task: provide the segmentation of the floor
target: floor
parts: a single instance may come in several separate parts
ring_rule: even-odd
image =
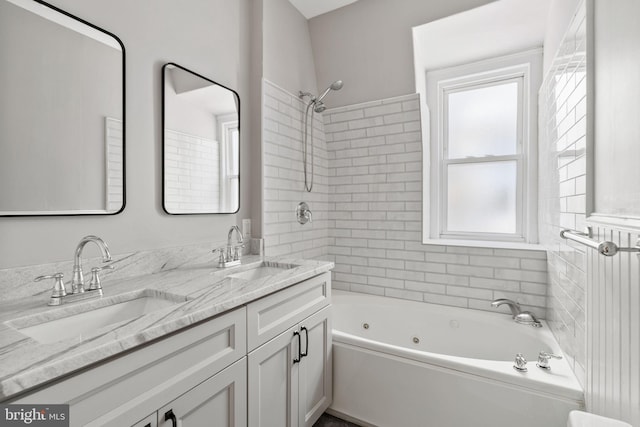
[[[358,427],[357,425],[340,419],[330,415],[325,412],[320,418],[312,427]]]

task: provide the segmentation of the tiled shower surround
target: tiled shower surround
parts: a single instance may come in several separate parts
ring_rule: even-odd
[[[512,250],[423,245],[421,241],[422,177],[422,146],[418,95],[411,95],[328,110],[316,116],[314,135],[315,157],[315,183],[312,193],[305,192],[302,165],[302,123],[305,105],[298,97],[264,79],[263,83],[264,199],[265,216],[264,235],[267,255],[300,255],[334,260],[333,287],[340,289],[491,311],[490,300],[505,297],[520,301],[525,308],[533,310],[541,317],[545,317],[547,286],[546,254],[542,251]],[[295,208],[300,201],[308,202],[313,213],[313,224],[299,225],[295,217]]]
[[[524,307],[544,318],[546,309],[547,277],[546,254],[540,250],[515,250],[428,245],[422,245],[422,143],[418,94],[398,97],[324,111],[325,128],[329,160],[329,185],[331,253],[335,262],[333,287],[340,289],[491,311],[490,300],[502,297],[518,300]]]
[[[263,235],[265,242],[266,256],[291,255],[307,258],[326,259],[329,247],[328,194],[328,158],[321,115],[315,114],[314,121],[314,181],[311,193],[305,191],[304,182],[302,142],[303,119],[306,104],[296,96],[268,81],[263,79],[263,198],[264,218]],[[297,204],[304,201],[308,204],[313,216],[312,221],[302,225],[297,222],[295,213]]]
[[[584,384],[586,363],[585,354],[585,329],[586,265],[585,246],[561,239],[559,233],[562,228],[576,229],[582,231],[585,225],[586,161],[586,40],[585,33],[586,19],[583,4],[572,21],[539,92],[539,224],[540,240],[547,250],[549,265],[548,321],[566,356],[570,358],[570,362],[579,380]]]

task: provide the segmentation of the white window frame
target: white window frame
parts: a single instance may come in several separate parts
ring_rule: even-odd
[[[529,248],[537,242],[537,94],[542,78],[542,48],[465,65],[426,72],[426,115],[429,120],[423,136],[423,210],[423,243],[429,244],[490,247]],[[447,94],[473,87],[490,86],[508,80],[519,80],[519,95],[522,101],[518,121],[519,142],[516,156],[496,156],[465,159],[446,159],[446,128]],[[446,166],[453,163],[477,163],[503,160],[514,159],[518,162],[517,189],[517,208],[518,222],[515,234],[450,232],[446,230],[446,193],[447,189]]]
[[[239,122],[236,115],[231,115],[235,120],[228,120],[226,117],[218,121],[220,132],[221,147],[220,164],[221,177],[220,182],[220,191],[222,203],[222,207],[226,212],[235,207],[239,207],[238,191],[234,192],[235,187],[239,190],[239,163],[236,167],[236,172],[232,171],[234,166],[230,163],[235,159],[231,152],[233,148],[231,145],[233,138],[233,133],[238,133],[239,138]],[[239,140],[238,144],[236,156],[239,162]]]

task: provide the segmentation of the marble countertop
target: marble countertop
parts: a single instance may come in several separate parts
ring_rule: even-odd
[[[0,401],[10,400],[12,396],[105,360],[198,322],[215,316],[334,268],[332,262],[283,258],[268,258],[264,260],[256,256],[248,256],[242,259],[242,265],[220,270],[211,264],[179,268],[173,270],[131,278],[114,280],[103,279],[104,297],[70,303],[55,308],[47,306],[48,296],[36,297],[10,301],[0,304]],[[18,331],[14,326],[41,323],[61,316],[61,310],[67,315],[76,311],[82,312],[138,296],[143,292],[151,295],[157,291],[169,294],[180,302],[138,317],[103,327],[81,337],[74,337],[46,344],[42,344]],[[292,268],[254,280],[246,280],[228,275],[260,266],[263,261],[290,264]]]

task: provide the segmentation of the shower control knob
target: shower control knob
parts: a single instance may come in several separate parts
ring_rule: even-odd
[[[515,357],[514,366],[513,364],[514,369],[520,372],[527,372],[527,366],[526,368],[527,361],[523,354],[522,353],[518,353]]]
[[[305,224],[308,222],[310,223],[314,221],[312,221],[312,213],[308,205],[304,202],[300,202],[296,209],[296,215],[297,219],[300,224]]]

